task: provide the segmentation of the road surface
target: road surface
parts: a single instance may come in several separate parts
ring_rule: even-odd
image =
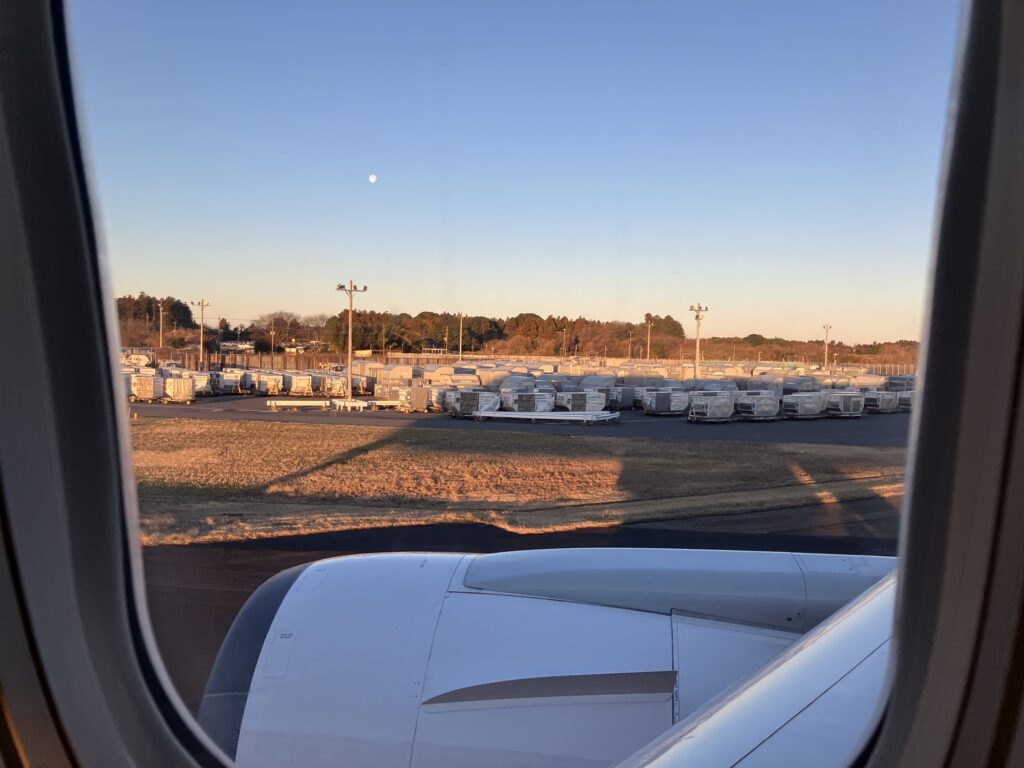
[[[344,413],[332,411],[269,411],[265,398],[232,396],[200,399],[189,405],[161,404],[132,404],[130,412],[144,417],[246,420],[304,423],[349,424],[410,428],[536,432],[562,434],[581,434],[633,438],[637,437],[670,440],[731,440],[745,442],[798,442],[860,446],[901,447],[906,445],[909,426],[909,413],[869,415],[853,419],[782,420],[769,422],[690,423],[683,418],[646,416],[640,411],[622,411],[619,423],[595,425],[476,421],[469,419],[454,419],[444,414],[402,413],[395,411]]]

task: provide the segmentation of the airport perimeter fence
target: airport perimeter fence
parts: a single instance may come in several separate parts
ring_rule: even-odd
[[[215,352],[205,354],[203,369],[214,370],[229,367],[248,369],[302,370],[316,370],[323,366],[344,365],[346,358],[345,353],[303,353]],[[454,365],[461,361],[469,363],[496,360],[521,362],[525,364],[558,362],[559,358],[550,356],[465,354],[460,358],[457,354],[377,353],[372,354],[360,353],[354,359],[415,366],[432,365]],[[694,360],[665,359],[581,358],[577,362],[601,365],[647,364],[675,369],[691,367]],[[916,373],[916,363],[849,363],[844,367],[865,369],[868,373],[880,375],[912,375]],[[786,368],[807,368],[812,364],[792,361],[737,361],[704,359],[701,364],[706,370],[731,366],[770,366]],[[185,368],[196,370],[200,368],[199,350],[179,350],[168,348],[152,350],[155,360],[176,360]]]

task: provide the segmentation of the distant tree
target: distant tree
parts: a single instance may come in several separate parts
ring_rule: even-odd
[[[330,316],[326,313],[317,313],[303,317],[301,323],[308,332],[311,340],[316,342],[318,347],[323,344],[326,338],[326,329]]]

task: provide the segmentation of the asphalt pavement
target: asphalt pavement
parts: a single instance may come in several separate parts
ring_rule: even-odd
[[[148,418],[179,418],[243,420],[316,424],[347,424],[407,428],[531,432],[672,440],[730,440],[744,442],[799,442],[859,446],[901,447],[906,445],[910,419],[907,413],[867,414],[859,418],[827,418],[808,420],[782,420],[763,422],[691,423],[680,417],[648,416],[639,411],[622,411],[618,423],[592,425],[480,421],[453,418],[445,414],[405,413],[394,411],[341,412],[314,410],[272,412],[266,403],[266,398],[230,396],[200,399],[190,405],[166,404],[134,404],[130,406],[131,413]]]

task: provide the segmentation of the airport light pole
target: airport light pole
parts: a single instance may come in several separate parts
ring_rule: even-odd
[[[159,315],[159,346],[162,350],[163,346],[163,323],[164,309],[162,301],[158,301]]]
[[[205,318],[205,308],[212,305],[204,299],[201,299],[197,302],[191,302],[192,306],[198,306],[200,310],[200,323],[199,346],[200,357],[199,366],[200,370],[202,370],[204,366],[204,354],[203,337]]]
[[[632,359],[632,348],[631,343],[633,332],[632,330],[628,330],[628,344],[627,359]]]
[[[648,320],[647,325],[647,351],[646,358],[649,362],[650,359],[651,339],[651,334],[652,322]]]
[[[459,317],[460,322],[459,327],[459,361],[463,360],[462,359],[463,353],[463,326],[464,314],[460,312]]]
[[[829,338],[829,333],[831,329],[831,325],[827,323],[823,325],[824,333],[824,363],[823,370],[828,368],[828,360]]]
[[[365,292],[369,289],[365,285],[360,288],[354,284],[350,279],[347,286],[343,284],[338,284],[336,290],[345,292],[348,296],[349,303],[348,312],[347,353],[347,364],[346,368],[347,382],[347,397],[351,399],[353,396],[352,379],[352,357],[353,327],[354,295],[361,292]]]
[[[710,310],[707,306],[702,306],[699,302],[695,305],[691,305],[688,310],[693,312],[695,317],[696,325],[695,357],[694,364],[694,377],[699,379],[700,373],[700,343],[701,337],[700,335],[701,323],[704,318],[704,313]]]
[[[564,359],[566,356],[567,349],[566,348],[566,334],[567,328],[563,326],[560,330],[562,334],[561,357]]]

